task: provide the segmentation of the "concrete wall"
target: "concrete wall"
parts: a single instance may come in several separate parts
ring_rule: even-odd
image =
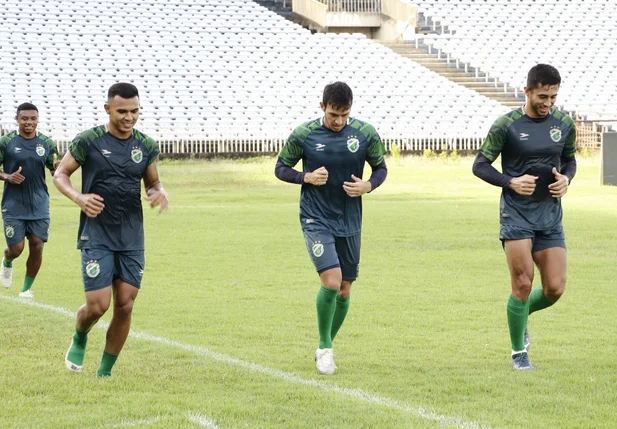
[[[410,0],[382,0],[382,14],[343,12],[328,12],[326,5],[315,0],[295,0],[291,3],[295,21],[313,30],[340,33],[361,33],[372,39],[387,40],[406,39],[414,39],[418,8],[411,4]]]
[[[382,0],[382,13],[397,21],[406,22],[411,18],[410,24],[413,28],[416,26],[418,11],[418,7],[414,5],[408,0]]]
[[[344,33],[359,33],[364,35],[368,38],[371,39],[375,38],[374,33],[379,30],[378,28],[364,27],[328,27],[328,33],[333,33],[337,34]]]
[[[326,25],[328,28],[335,27],[381,27],[381,18],[380,14],[357,13],[349,12],[327,12],[326,17]]]
[[[409,40],[414,39],[415,31],[415,24],[406,25],[406,22],[398,21],[382,14],[382,23],[380,27],[373,32],[373,39],[392,41],[397,39]],[[418,18],[414,18],[414,22]]]
[[[326,27],[327,25],[326,19],[327,7],[326,5],[315,0],[294,0],[292,3],[292,11],[304,20],[307,20],[316,24],[322,27]]]

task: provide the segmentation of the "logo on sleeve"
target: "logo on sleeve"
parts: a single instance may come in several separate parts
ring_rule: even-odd
[[[41,157],[45,155],[45,149],[42,144],[37,144],[35,150],[37,154],[37,155]]]
[[[134,146],[131,152],[131,158],[134,162],[138,164],[139,163],[143,160],[143,154],[142,150],[138,146]]]
[[[315,257],[320,257],[322,256],[324,252],[324,248],[323,244],[319,241],[318,241],[314,243],[312,247],[312,252]]]
[[[358,138],[355,136],[349,136],[347,142],[347,147],[350,152],[354,153],[358,151],[360,144]]]
[[[14,227],[10,225],[7,225],[5,229],[5,234],[7,238],[12,238],[14,235]]]
[[[100,273],[100,266],[98,262],[99,261],[91,260],[87,263],[85,270],[87,276],[91,278],[96,278]]]
[[[561,140],[562,134],[561,130],[559,126],[552,126],[549,131],[550,137],[553,141],[557,143],[558,142]]]

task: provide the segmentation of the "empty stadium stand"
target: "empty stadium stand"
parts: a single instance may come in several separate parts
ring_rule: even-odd
[[[53,0],[22,5],[9,0],[0,0],[0,123],[12,123],[16,106],[25,100],[37,104],[41,111],[41,129],[49,131],[57,141],[68,141],[81,129],[105,122],[104,102],[106,89],[117,80],[134,82],[141,91],[143,112],[140,128],[160,140],[177,142],[224,141],[213,148],[197,146],[190,150],[238,150],[224,142],[246,139],[253,141],[274,141],[273,151],[297,124],[318,116],[320,96],[324,85],[333,80],[346,80],[355,90],[354,116],[373,122],[386,140],[445,142],[460,138],[471,139],[483,135],[495,117],[507,110],[504,106],[452,82],[360,35],[314,34],[249,0],[173,0],[163,3],[146,0],[138,0],[128,5],[117,0],[100,3],[83,0]],[[168,150],[184,150],[180,145]]]
[[[617,12],[617,3],[613,0],[548,0],[544,1],[524,0],[416,0],[424,19],[439,28],[438,34],[429,34],[422,40],[433,48],[447,54],[472,68],[477,68],[520,90],[525,84],[526,70],[540,62],[552,64],[559,69],[563,80],[558,102],[566,109],[589,117],[617,119],[617,28],[614,23]]]

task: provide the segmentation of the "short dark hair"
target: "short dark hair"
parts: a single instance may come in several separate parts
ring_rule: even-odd
[[[139,97],[138,89],[132,84],[128,83],[116,83],[111,86],[108,91],[108,100],[112,100],[115,96],[119,96],[125,99],[130,99],[134,97]]]
[[[34,104],[26,102],[27,103],[23,103],[18,106],[16,114],[18,116],[21,111],[31,111],[33,110],[38,112],[38,109]]]
[[[560,85],[561,81],[560,75],[557,69],[551,65],[545,64],[538,64],[529,70],[527,80],[527,88],[534,89],[548,85],[550,86],[555,85]]]
[[[335,108],[351,108],[353,101],[353,94],[351,88],[344,82],[337,81],[329,84],[324,88],[322,101],[325,106],[331,105]]]

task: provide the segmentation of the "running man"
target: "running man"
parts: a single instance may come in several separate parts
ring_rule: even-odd
[[[157,167],[158,147],[153,139],[134,129],[140,110],[140,101],[137,88],[130,83],[116,83],[109,88],[105,109],[110,118],[108,124],[84,131],[75,138],[54,175],[54,185],[81,208],[77,247],[82,251],[82,274],[85,290],[86,303],[78,310],[76,328],[72,341],[65,358],[67,369],[80,373],[83,367],[88,332],[108,309],[113,296],[113,315],[107,332],[105,350],[97,372],[97,376],[111,376],[111,370],[128,336],[133,306],[140,287],[145,264],[144,253],[144,235],[140,185],[143,178],[146,195],[151,207],[160,206],[159,213],[167,211],[168,197],[159,179]],[[70,177],[80,166],[82,170],[82,193],[73,188]]]
[[[500,235],[511,277],[511,294],[507,303],[507,316],[512,348],[512,365],[514,369],[523,370],[533,369],[528,356],[529,340],[527,329],[528,315],[553,305],[563,294],[566,283],[566,249],[562,221],[561,198],[567,193],[569,185],[576,172],[576,135],[575,124],[569,116],[554,108],[561,82],[559,71],[550,65],[538,64],[529,71],[525,92],[527,100],[524,106],[498,118],[493,125],[474,162],[473,171],[475,175],[493,185],[503,188],[500,205]],[[542,285],[532,290],[535,263],[540,273]],[[502,174],[491,165],[501,154]]]
[[[11,287],[13,275],[13,261],[23,253],[26,237],[28,240],[29,254],[26,263],[26,272],[19,297],[32,299],[34,295],[31,289],[41,266],[44,244],[48,239],[50,222],[49,195],[46,183],[45,167],[52,172],[58,165],[56,144],[48,137],[37,132],[39,113],[37,107],[30,103],[24,103],[17,107],[16,120],[18,124],[18,130],[9,133],[0,138],[0,162],[4,170],[0,173],[0,179],[5,182],[2,200],[2,213],[7,247],[4,252],[0,274],[0,282],[6,288]]]
[[[324,113],[323,117],[303,124],[295,129],[280,152],[275,171],[276,177],[283,181],[302,185],[300,197],[300,222],[309,254],[320,277],[321,285],[316,299],[319,346],[315,353],[316,367],[320,374],[334,374],[335,367],[332,343],[348,312],[351,286],[358,276],[360,256],[362,212],[362,195],[372,191],[384,182],[387,175],[387,168],[384,160],[385,148],[378,134],[370,124],[350,117],[353,95],[349,86],[342,82],[335,82],[325,87],[320,107]],[[366,181],[362,180],[365,161],[372,167],[371,177]],[[301,159],[303,163],[303,172],[292,169]]]

